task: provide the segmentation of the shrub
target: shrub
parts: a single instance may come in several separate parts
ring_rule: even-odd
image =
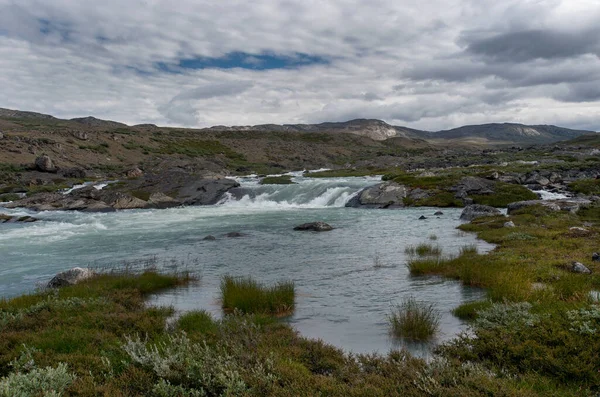
[[[400,304],[393,308],[388,317],[392,334],[398,337],[403,337],[416,340],[426,340],[432,337],[438,331],[440,316],[434,305],[417,301],[412,297],[405,300]]]
[[[35,368],[26,373],[16,372],[11,373],[4,378],[0,379],[0,397],[31,396],[61,396],[67,388],[75,379],[75,375],[69,372],[66,363],[59,363],[56,368],[49,367],[43,368]]]
[[[285,315],[290,313],[294,310],[295,302],[295,288],[293,282],[280,282],[276,285],[271,287],[267,287],[260,284],[250,277],[244,278],[236,278],[229,276],[225,276],[221,282],[222,307],[227,312],[232,312],[236,309],[245,314],[260,313],[264,314]]]

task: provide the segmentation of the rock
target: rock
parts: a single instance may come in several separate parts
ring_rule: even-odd
[[[12,216],[0,213],[0,223],[30,223],[38,221],[38,219],[30,216],[20,216],[22,217]]]
[[[87,133],[83,131],[78,131],[74,133],[74,137],[81,140],[88,140],[88,138],[89,138]]]
[[[586,274],[590,274],[592,273],[591,270],[581,263],[579,262],[573,262],[571,266],[570,270],[575,273]]]
[[[536,185],[545,186],[551,183],[551,181],[547,178],[543,176],[538,173],[532,173],[526,177],[524,184],[527,185]]]
[[[428,218],[423,215],[421,216],[417,219],[421,220],[425,220]]]
[[[62,169],[60,171],[60,175],[66,178],[73,178],[77,179],[86,178],[87,174],[85,170],[81,168],[76,167],[72,167],[74,168]]]
[[[469,221],[474,219],[478,217],[493,216],[501,215],[501,212],[497,209],[493,207],[489,206],[476,204],[466,206],[461,214],[460,219]]]
[[[58,170],[54,163],[48,155],[43,155],[35,159],[35,165],[36,169],[42,172],[47,172],[54,173]]]
[[[333,230],[333,227],[326,223],[321,221],[316,222],[308,223],[307,223],[294,227],[294,230],[305,231],[318,231],[316,232],[328,231]]]
[[[456,192],[455,197],[458,198],[465,198],[470,195],[474,194],[481,195],[489,194],[493,194],[496,183],[492,181],[483,178],[475,177],[465,177],[460,180],[460,182],[449,189],[451,192]]]
[[[95,274],[90,268],[84,268],[76,267],[71,269],[64,272],[60,273],[53,277],[47,285],[48,288],[58,288],[77,284],[94,276]]]
[[[212,235],[209,235],[205,237],[202,239],[205,241],[212,241],[216,240],[216,237]]]
[[[137,178],[142,176],[143,175],[143,171],[140,169],[136,167],[126,172],[126,177],[129,178]]]
[[[513,221],[509,221],[505,223],[504,222],[504,227],[507,228],[512,228],[516,227]]]
[[[2,132],[0,132],[0,139],[3,139],[4,137],[4,133]]]
[[[579,199],[575,198],[573,199],[545,200],[533,200],[521,201],[509,204],[507,212],[509,214],[513,213],[518,210],[529,206],[540,205],[552,211],[568,211],[574,213],[578,212],[581,208],[585,208],[591,206],[591,201],[586,199]]]
[[[230,232],[226,234],[225,233],[225,237],[232,238],[236,238],[243,237],[246,235],[239,232]]]
[[[151,206],[157,208],[168,208],[178,206],[179,202],[171,197],[159,192],[153,193],[149,196],[148,203]]]
[[[440,216],[445,214],[441,211],[436,211],[434,214],[434,216]]]
[[[405,186],[394,182],[385,182],[380,184],[370,187],[364,189],[360,192],[346,204],[346,207],[386,208],[403,207],[404,205],[403,199],[407,196],[407,190]]]
[[[600,254],[596,252],[592,254],[592,261],[600,261]]]

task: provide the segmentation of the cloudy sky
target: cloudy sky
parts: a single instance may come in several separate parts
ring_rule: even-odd
[[[373,117],[397,125],[436,130],[477,123],[510,121],[534,124],[556,124],[569,127],[600,130],[600,0],[295,0],[174,0],[0,0],[0,107],[37,111],[67,118],[91,115],[124,122],[180,126],[240,125],[267,123],[309,123]]]

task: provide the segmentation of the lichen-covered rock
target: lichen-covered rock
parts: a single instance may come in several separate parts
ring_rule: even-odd
[[[575,273],[586,274],[590,274],[592,273],[590,269],[581,263],[579,262],[573,262],[571,266],[570,270]]]
[[[58,288],[77,284],[94,276],[95,272],[88,268],[75,267],[71,269],[64,272],[59,273],[52,278],[48,284],[48,288]]]
[[[499,210],[493,207],[489,206],[476,204],[466,206],[460,216],[460,219],[469,221],[479,217],[492,216],[496,216],[502,214]]]

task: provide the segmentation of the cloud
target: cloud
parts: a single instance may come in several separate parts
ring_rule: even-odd
[[[0,0],[0,106],[37,111],[68,118],[89,115],[131,123],[150,123],[175,126],[196,126],[337,121],[355,118],[375,118],[416,128],[441,129],[486,121],[513,121],[600,127],[600,98],[595,87],[600,87],[599,33],[600,3],[594,0],[503,1],[489,0],[423,0],[418,2],[339,0],[328,1],[270,0],[215,2],[199,2],[195,0],[165,1],[113,0]]]

